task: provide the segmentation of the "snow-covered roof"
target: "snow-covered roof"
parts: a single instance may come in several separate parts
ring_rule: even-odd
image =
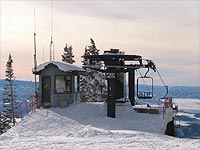
[[[56,61],[47,61],[49,62],[45,62],[43,63],[38,65],[36,69],[34,68],[32,69],[33,73],[37,73],[41,71],[47,66],[50,64],[52,64],[56,66],[61,70],[65,72],[75,71],[80,72],[84,72],[85,70],[83,68],[76,66],[75,65],[64,62]]]

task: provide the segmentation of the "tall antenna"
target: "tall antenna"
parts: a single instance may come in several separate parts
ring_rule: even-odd
[[[54,55],[54,49],[53,36],[52,37],[53,34],[52,27],[53,29],[52,24],[52,0],[51,1],[51,36],[50,49],[50,61],[55,60]]]
[[[37,63],[36,52],[36,30],[35,17],[35,7],[34,10],[34,69],[35,71],[37,67]],[[35,76],[35,95],[37,91],[37,84],[36,81],[37,83],[36,77],[36,73]]]
[[[44,44],[43,46],[43,62],[44,60]]]
[[[0,80],[1,78],[1,59],[2,61],[1,54],[1,39],[0,42]],[[1,38],[1,33],[0,35],[0,40]]]
[[[1,78],[1,63],[2,59],[1,52],[1,40],[0,41],[0,80]],[[3,39],[1,37],[1,33],[0,35],[0,39],[1,39]],[[1,6],[1,2],[0,0],[0,4]],[[1,14],[1,10],[0,12]]]

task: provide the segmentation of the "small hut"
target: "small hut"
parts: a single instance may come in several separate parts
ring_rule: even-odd
[[[79,77],[82,72],[86,71],[82,68],[68,63],[56,61],[49,61],[43,63],[39,65],[35,68],[33,70],[33,74],[39,75],[39,102],[40,106],[45,107],[66,107],[70,104],[79,102],[80,101],[79,90]]]

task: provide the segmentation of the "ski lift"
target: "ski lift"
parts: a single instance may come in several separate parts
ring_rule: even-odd
[[[154,78],[150,77],[144,76],[146,77],[139,77],[137,80],[137,97],[140,99],[152,99],[153,97],[153,79]],[[143,81],[145,83],[145,87],[143,87],[140,83]],[[147,83],[149,84],[146,84]]]
[[[140,99],[152,99],[153,97],[153,78],[148,76],[146,76],[149,71],[149,67],[148,70],[145,75],[137,78],[137,97]],[[142,83],[142,81],[144,83],[144,87]]]

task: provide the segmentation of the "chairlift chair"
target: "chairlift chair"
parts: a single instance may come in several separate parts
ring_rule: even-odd
[[[142,77],[138,77],[137,80],[137,97],[140,99],[152,99],[153,97],[153,79],[152,77],[144,76]],[[145,88],[143,90],[139,84],[141,83],[141,79],[144,83],[145,84]],[[150,85],[148,85],[146,84],[147,80]]]

